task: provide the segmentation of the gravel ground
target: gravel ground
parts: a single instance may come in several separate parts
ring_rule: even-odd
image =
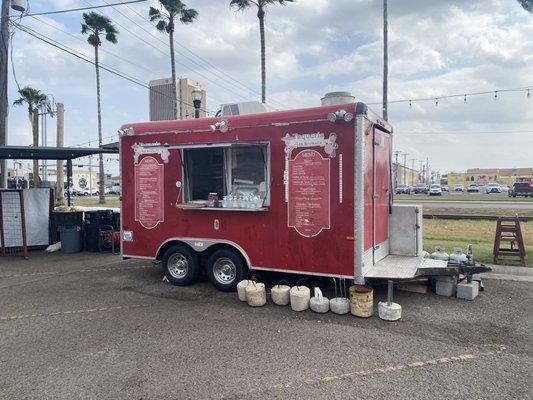
[[[89,254],[72,255],[31,253],[31,259],[0,258],[0,398],[11,399],[181,399],[228,398],[331,399],[335,398],[396,399],[400,398],[421,399],[522,399],[531,398],[533,355],[531,335],[531,282],[490,279],[484,281],[486,290],[473,302],[427,294],[395,292],[395,300],[403,306],[403,320],[390,324],[375,317],[367,319],[329,314],[299,313],[271,304],[255,310],[238,301],[235,294],[219,293],[203,280],[193,286],[178,288],[163,282],[160,269],[147,262],[130,260],[122,261],[116,256]],[[374,301],[386,298],[385,287],[375,287]],[[278,275],[264,274],[263,278],[272,283],[279,279]],[[317,280],[305,284],[327,286],[327,281]],[[506,276],[499,271],[498,278]]]

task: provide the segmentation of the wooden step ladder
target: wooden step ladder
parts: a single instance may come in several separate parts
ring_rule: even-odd
[[[524,243],[518,215],[514,217],[499,217],[497,221],[496,232],[494,244],[493,257],[494,264],[498,264],[500,256],[519,258],[521,264],[525,266],[525,256],[526,256]],[[503,243],[508,243],[508,247],[502,247]]]

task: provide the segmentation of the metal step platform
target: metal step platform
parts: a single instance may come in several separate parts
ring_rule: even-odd
[[[446,271],[448,265],[447,261],[437,260],[422,257],[422,256],[417,257],[409,256],[389,255],[378,262],[367,271],[364,278],[371,279],[386,279],[397,280],[412,279],[418,276],[424,276],[424,270],[429,270],[434,271],[441,268]]]

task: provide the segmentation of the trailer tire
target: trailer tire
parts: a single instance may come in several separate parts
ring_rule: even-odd
[[[171,284],[178,286],[185,286],[194,283],[198,277],[200,269],[197,254],[185,245],[176,245],[169,248],[164,254],[162,261],[162,263],[164,274]]]
[[[246,278],[247,267],[241,255],[236,251],[229,249],[221,249],[216,251],[209,257],[206,268],[206,272],[210,281],[218,290],[226,292],[232,292],[236,291],[237,284],[242,280]]]

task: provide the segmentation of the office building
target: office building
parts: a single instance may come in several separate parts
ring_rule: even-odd
[[[173,96],[172,79],[170,78],[154,80],[149,82],[149,113],[150,121],[173,120],[173,107],[172,100]],[[177,87],[178,119],[189,119],[194,118],[193,93],[192,93],[196,86],[197,82],[187,78],[176,78]],[[202,95],[200,117],[206,117],[205,109],[206,105],[206,91],[204,86],[200,85]]]

